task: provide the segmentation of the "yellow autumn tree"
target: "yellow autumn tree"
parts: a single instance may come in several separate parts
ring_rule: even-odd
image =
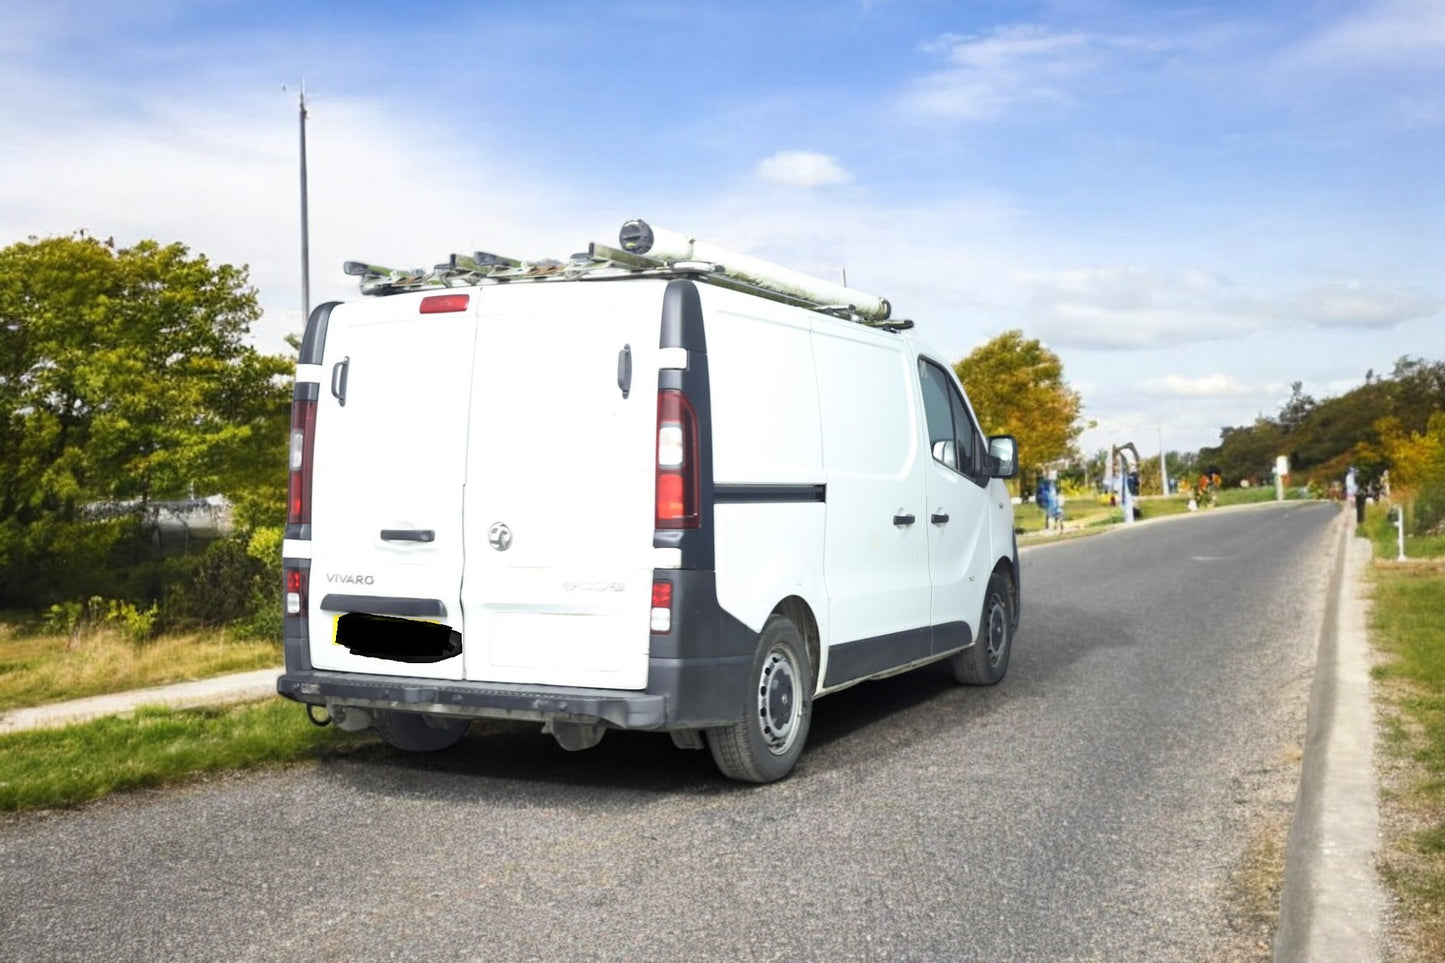
[[[1036,339],[1027,339],[1017,328],[998,335],[955,364],[954,369],[967,392],[986,434],[1012,434],[1019,442],[1021,466],[1026,469],[1042,467],[1070,456],[1083,427],[1081,420],[1082,404],[1079,394],[1068,386],[1060,358]]]
[[[1386,458],[1391,466],[1391,484],[1412,491],[1422,487],[1445,484],[1445,412],[1436,411],[1430,415],[1426,429],[1423,433],[1410,432],[1404,429],[1398,417],[1390,417],[1377,422],[1376,426]]]

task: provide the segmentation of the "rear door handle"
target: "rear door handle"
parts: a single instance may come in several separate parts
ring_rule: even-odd
[[[904,514],[900,514],[893,515],[893,525],[903,527],[914,525],[916,519],[912,513]]]
[[[931,515],[931,523],[940,525],[948,523],[950,517],[947,513],[939,512]]]
[[[341,361],[336,363],[333,367],[331,381],[331,392],[336,399],[343,408],[346,402],[346,389],[349,370],[349,355]]]
[[[621,396],[625,400],[629,397],[632,380],[633,366],[630,344],[624,344],[618,355],[617,381]]]
[[[429,543],[435,541],[435,531],[418,529],[385,529],[380,532],[381,539],[387,541],[408,541]]]

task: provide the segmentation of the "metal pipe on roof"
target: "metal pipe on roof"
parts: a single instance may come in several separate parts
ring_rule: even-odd
[[[719,265],[721,274],[733,279],[826,306],[846,306],[863,320],[886,321],[891,313],[891,306],[887,299],[823,280],[705,242],[684,234],[654,227],[639,218],[625,222],[620,232],[619,245],[625,251],[670,263],[682,261],[701,261]]]

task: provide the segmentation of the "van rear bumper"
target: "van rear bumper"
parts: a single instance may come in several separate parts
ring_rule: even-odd
[[[623,729],[660,730],[703,728],[732,724],[739,716],[737,693],[746,688],[751,657],[691,660],[651,659],[648,690],[640,691],[422,679],[309,669],[285,672],[277,681],[277,693],[300,703],[405,711],[464,717],[573,722]]]

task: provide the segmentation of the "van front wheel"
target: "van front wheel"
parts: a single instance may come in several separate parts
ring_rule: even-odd
[[[1003,679],[1008,668],[1014,623],[1012,583],[1006,574],[996,571],[990,579],[982,613],[981,631],[974,645],[955,654],[950,660],[955,679],[963,685],[994,685]]]
[[[395,748],[410,752],[431,752],[450,748],[460,740],[468,728],[470,720],[463,718],[456,719],[443,716],[430,716],[418,713],[383,710],[374,712],[374,725],[382,739]]]
[[[764,783],[780,780],[792,770],[805,744],[811,714],[812,676],[805,644],[796,626],[784,616],[774,614],[764,626],[749,677],[750,684],[744,698],[744,717],[733,725],[707,730],[707,742],[717,767],[726,777],[743,782]]]

